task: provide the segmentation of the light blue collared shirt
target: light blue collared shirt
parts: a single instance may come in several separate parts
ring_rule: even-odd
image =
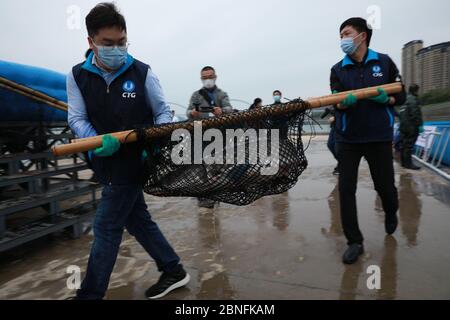
[[[88,118],[86,106],[84,99],[71,71],[67,77],[68,115],[68,122],[70,127],[78,138],[84,138],[98,135],[97,132],[91,123]],[[158,78],[149,68],[145,83],[146,93],[145,97],[148,106],[152,109],[152,113],[154,117],[154,123],[157,124],[172,123],[172,114],[170,108],[167,103],[161,86]],[[115,78],[118,71],[108,73],[99,68],[97,64],[94,56],[92,56],[91,64],[97,69],[109,86]]]

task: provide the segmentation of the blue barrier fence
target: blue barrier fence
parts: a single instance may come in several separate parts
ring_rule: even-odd
[[[450,175],[445,167],[450,165],[450,122],[426,122],[424,125],[425,131],[416,142],[414,158],[421,163],[448,179],[450,179]]]

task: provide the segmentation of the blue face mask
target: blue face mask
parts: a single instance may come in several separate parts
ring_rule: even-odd
[[[274,96],[273,96],[275,103],[277,103],[281,102],[281,96],[277,95],[276,95]]]
[[[351,55],[356,52],[356,51],[359,47],[361,44],[361,43],[357,45],[355,43],[355,39],[359,37],[362,34],[358,34],[355,38],[345,38],[341,39],[341,48],[344,53],[348,55]]]
[[[111,69],[116,70],[120,68],[126,61],[128,53],[127,46],[120,47],[116,46],[112,47],[108,46],[98,46],[94,44],[98,50],[98,58],[102,64]]]

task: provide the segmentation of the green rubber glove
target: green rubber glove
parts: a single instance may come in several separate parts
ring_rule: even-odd
[[[346,107],[349,107],[355,105],[357,102],[357,98],[352,94],[348,94],[346,98],[341,102],[341,106],[342,105]]]
[[[149,153],[145,150],[143,150],[142,155],[142,160],[144,160],[144,161],[149,157]],[[155,147],[153,151],[155,155],[156,154],[159,154],[161,152],[159,148],[157,147]]]
[[[102,141],[102,147],[98,148],[94,151],[94,155],[101,157],[107,157],[111,156],[119,150],[120,146],[121,145],[119,140],[113,136],[109,134],[103,136]]]
[[[368,99],[370,100],[380,104],[387,104],[389,101],[389,97],[386,92],[383,88],[378,88],[377,90],[379,94],[378,96],[370,98]]]
[[[424,133],[424,128],[425,127],[421,126],[419,128],[419,134],[420,134]]]

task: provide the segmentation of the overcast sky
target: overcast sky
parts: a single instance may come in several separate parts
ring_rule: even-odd
[[[329,89],[329,73],[331,66],[343,57],[339,44],[338,26],[348,17],[359,16],[367,18],[376,24],[371,46],[374,50],[389,54],[401,68],[401,47],[410,40],[421,39],[428,45],[450,40],[450,0],[409,1],[375,0],[307,1],[285,0],[228,0],[173,0],[155,1],[117,0],[117,4],[127,20],[130,52],[134,57],[149,64],[160,79],[168,101],[187,105],[192,91],[200,89],[199,70],[207,64],[215,67],[219,76],[218,86],[227,91],[231,99],[240,99],[252,102],[255,97],[262,97],[265,104],[272,103],[271,94],[274,89],[281,89],[286,97],[293,98],[300,96],[304,98],[327,94]],[[82,61],[87,45],[84,18],[92,7],[100,1],[32,0],[0,0],[0,59],[47,68],[66,73],[76,64]]]

